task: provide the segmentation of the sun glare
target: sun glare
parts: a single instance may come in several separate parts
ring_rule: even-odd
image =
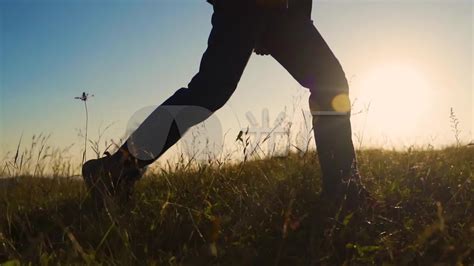
[[[431,91],[424,75],[417,68],[404,64],[391,64],[377,67],[367,73],[359,79],[359,83],[356,87],[358,92],[356,97],[367,103],[370,102],[370,107],[368,116],[371,121],[371,125],[377,127],[378,131],[390,137],[409,137],[417,130],[417,125],[424,116],[431,103]]]

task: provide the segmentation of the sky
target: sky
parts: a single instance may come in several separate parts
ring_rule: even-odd
[[[39,133],[51,134],[50,144],[58,147],[82,143],[78,132],[84,128],[84,107],[82,101],[73,99],[84,91],[94,95],[88,100],[89,124],[89,135],[93,140],[108,126],[103,138],[122,138],[130,121],[138,110],[159,104],[181,87],[186,86],[197,70],[211,27],[212,6],[202,0],[136,0],[102,1],[80,0],[48,1],[0,0],[0,155],[14,150],[21,136],[26,140]],[[474,5],[472,0],[456,1],[356,1],[314,1],[312,15],[315,24],[342,64],[351,87],[350,95],[353,103],[353,129],[357,147],[405,148],[411,145],[430,145],[441,147],[455,142],[449,113],[452,107],[458,120],[462,139],[467,144],[472,138],[474,123],[473,63]],[[259,121],[263,110],[267,109],[271,122],[283,111],[293,112],[293,119],[301,119],[300,112],[306,110],[308,93],[272,57],[262,57],[254,54],[248,64],[237,90],[226,105],[215,114],[224,131],[232,136],[250,124],[247,117],[251,112]]]

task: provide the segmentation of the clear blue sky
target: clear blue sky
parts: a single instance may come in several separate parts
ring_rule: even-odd
[[[1,153],[13,149],[22,132],[26,138],[38,133],[52,133],[53,144],[60,146],[80,142],[76,129],[83,126],[83,107],[74,97],[86,91],[95,95],[89,103],[91,118],[91,133],[93,138],[100,126],[115,122],[109,136],[115,138],[120,137],[130,116],[141,107],[160,103],[180,87],[185,86],[198,69],[199,61],[208,37],[212,7],[203,0],[161,0],[93,1],[85,0],[43,1],[0,0],[1,29],[0,34],[0,117]],[[373,69],[391,69],[390,64],[413,68],[427,84],[430,96],[424,100],[425,112],[409,123],[423,126],[391,135],[390,126],[379,127],[384,123],[384,108],[372,110],[378,114],[369,116],[368,123],[363,119],[355,118],[355,131],[362,130],[378,144],[380,135],[393,140],[404,139],[405,145],[409,135],[422,142],[436,136],[438,143],[448,143],[451,137],[449,126],[449,107],[454,107],[461,121],[466,140],[471,137],[473,121],[472,67],[473,55],[473,1],[315,1],[313,15],[316,25],[338,56],[353,84],[351,97],[377,101],[383,106],[385,100],[369,98],[373,88],[363,88],[365,80],[371,80],[370,74]],[[225,121],[224,127],[238,132],[238,127],[248,125],[244,114],[249,110],[259,117],[261,108],[268,108],[272,117],[293,104],[292,97],[300,91],[298,84],[271,58],[254,56],[246,69],[238,90],[225,108],[218,113]],[[404,124],[404,111],[391,118],[395,125]],[[400,109],[417,109],[412,106],[403,106],[403,95],[395,95],[400,103]],[[410,78],[406,77],[402,94],[415,88],[409,88]],[[302,100],[301,108],[306,108],[306,100]]]

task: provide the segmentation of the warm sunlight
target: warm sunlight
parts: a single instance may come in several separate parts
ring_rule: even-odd
[[[102,1],[0,0],[0,265],[355,265],[474,265],[474,48],[474,0],[346,1],[290,0]]]
[[[381,133],[394,137],[406,137],[414,133],[418,123],[431,104],[432,98],[432,92],[423,74],[416,67],[409,64],[403,64],[395,63],[378,66],[374,68],[358,79],[359,84],[356,84],[358,95],[362,95],[356,100],[362,100],[366,104],[370,104],[370,108],[368,114],[369,119],[376,123],[371,124],[377,126]]]

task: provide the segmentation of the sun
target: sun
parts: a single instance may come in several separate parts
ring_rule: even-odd
[[[391,137],[411,137],[417,130],[417,126],[424,117],[431,104],[432,92],[426,78],[420,70],[409,64],[387,64],[378,66],[369,71],[360,78],[357,87],[357,98],[371,104],[370,105],[368,116],[371,121],[370,126],[376,127],[377,131]]]

